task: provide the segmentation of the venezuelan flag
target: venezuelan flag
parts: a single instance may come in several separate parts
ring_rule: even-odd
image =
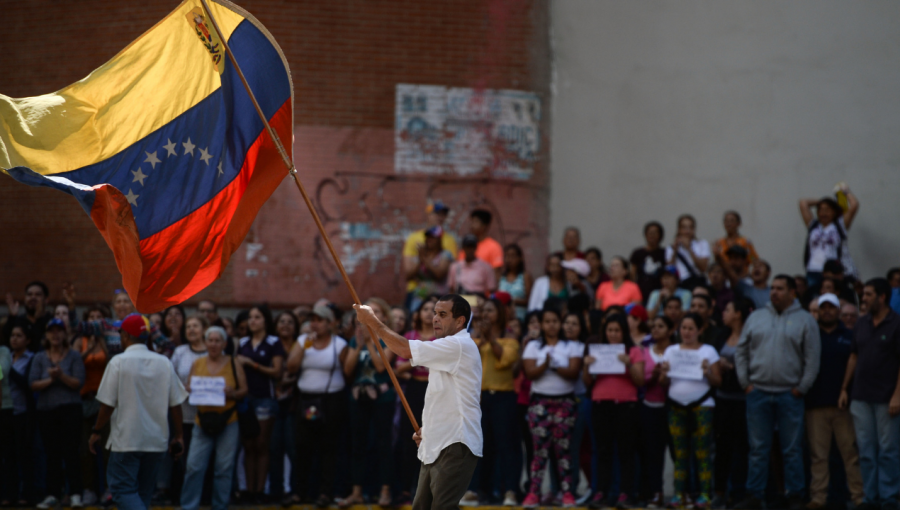
[[[218,278],[248,231],[258,211],[288,172],[199,0],[185,0],[174,11],[89,76],[57,92],[31,98],[11,98],[0,94],[0,168],[21,183],[58,189],[74,196],[88,213],[113,252],[126,289],[140,312],[149,313],[188,299]],[[272,128],[290,151],[293,121],[293,89],[287,62],[272,36],[254,17],[226,0],[209,0],[210,9]]]

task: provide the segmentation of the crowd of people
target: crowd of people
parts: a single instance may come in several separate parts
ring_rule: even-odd
[[[579,229],[566,229],[560,250],[550,254],[539,276],[526,270],[522,249],[513,243],[504,247],[489,236],[492,214],[480,209],[471,212],[469,231],[459,242],[443,228],[449,209],[439,201],[428,205],[428,227],[410,235],[402,251],[406,300],[393,306],[377,296],[367,299],[379,320],[410,340],[433,340],[434,305],[444,293],[462,294],[472,305],[471,333],[481,353],[484,455],[460,504],[549,505],[630,508],[821,508],[832,502],[865,510],[897,508],[900,485],[900,319],[900,269],[863,281],[854,265],[846,242],[860,203],[846,187],[838,199],[800,200],[801,217],[808,230],[804,275],[777,274],[740,232],[741,214],[729,210],[723,216],[724,236],[713,243],[696,237],[696,220],[688,214],[677,218],[675,238],[667,241],[665,225],[654,220],[644,227],[645,245],[605,262],[600,248],[582,249]],[[149,317],[143,329],[127,294],[116,290],[109,305],[97,304],[76,315],[76,289],[69,285],[52,307],[48,286],[36,280],[26,287],[23,300],[7,295],[9,313],[0,332],[0,430],[0,505],[79,506],[112,500],[109,488],[124,462],[109,434],[110,388],[140,348],[168,357],[177,380],[166,394],[171,448],[161,453],[150,481],[154,500],[192,510],[207,502],[217,509],[240,503],[396,506],[411,502],[420,470],[412,430],[388,374],[389,367],[397,374],[414,417],[421,421],[429,370],[395,354],[357,322],[355,313],[325,300],[277,313],[259,304],[228,318],[210,301],[199,301],[193,314],[178,304]],[[199,383],[214,376],[225,381],[223,403],[190,403]],[[674,464],[674,494],[664,494],[663,475],[667,451]]]

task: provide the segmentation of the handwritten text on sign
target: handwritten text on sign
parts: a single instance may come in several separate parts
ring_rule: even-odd
[[[224,377],[214,377],[192,376],[190,384],[191,393],[189,399],[189,404],[197,406],[214,406],[223,407],[225,404],[225,388],[226,386]]]
[[[670,366],[668,374],[668,378],[676,378],[694,380],[702,380],[704,376],[702,366],[703,358],[698,350],[672,349],[666,356]]]
[[[591,344],[589,347],[590,356],[594,357],[594,362],[589,366],[589,374],[624,374],[626,370],[625,365],[619,360],[618,356],[625,353],[625,344]]]

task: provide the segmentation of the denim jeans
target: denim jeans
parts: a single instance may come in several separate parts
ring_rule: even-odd
[[[849,407],[853,419],[859,453],[860,468],[864,486],[864,502],[868,503],[891,502],[895,503],[900,492],[900,415],[890,417],[888,403],[872,403],[854,400]]]
[[[149,508],[156,485],[158,473],[165,452],[114,452],[110,452],[107,474],[107,481],[115,504],[121,510],[144,510]]]
[[[749,462],[746,488],[749,493],[758,499],[764,499],[774,430],[777,425],[784,463],[785,488],[788,495],[800,495],[805,487],[805,479],[802,450],[803,439],[804,399],[795,397],[790,391],[773,393],[755,389],[746,398],[749,447]]]
[[[291,398],[279,401],[279,411],[273,426],[270,447],[269,490],[270,494],[280,496],[285,493],[284,486],[284,459],[286,454],[290,461],[292,474],[289,486],[293,487],[295,459],[293,416],[290,409],[291,405]]]
[[[232,471],[235,458],[233,454],[240,447],[239,427],[236,421],[227,425],[223,431],[217,436],[212,437],[205,434],[200,426],[193,427],[191,449],[187,461],[185,478],[181,494],[181,505],[184,510],[194,510],[199,507],[203,488],[203,482],[210,456],[215,451],[214,477],[211,509],[216,510],[228,509],[229,500],[232,482]]]

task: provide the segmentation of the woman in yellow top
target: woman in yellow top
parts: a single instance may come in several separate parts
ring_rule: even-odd
[[[489,494],[496,484],[505,492],[504,505],[517,505],[516,495],[522,464],[516,417],[517,393],[515,389],[513,367],[518,359],[519,345],[516,339],[502,338],[507,322],[507,307],[494,298],[483,302],[481,313],[480,338],[475,339],[479,346],[483,368],[481,402],[483,432],[486,441],[496,445],[493,450],[486,450],[484,458],[480,460],[467,492],[459,504],[464,505],[478,505],[478,490]],[[497,464],[501,466],[502,479],[493,484],[491,478]]]
[[[246,396],[248,390],[243,366],[234,362],[232,357],[224,354],[228,336],[222,327],[214,326],[206,330],[204,340],[208,354],[194,362],[186,388],[190,392],[194,377],[223,378],[225,383],[224,396],[224,406],[197,405],[197,416],[193,432],[181,497],[181,505],[184,510],[195,510],[199,507],[206,468],[213,450],[215,450],[214,480],[212,510],[223,510],[228,508],[235,457],[240,438],[235,408],[238,401]]]

